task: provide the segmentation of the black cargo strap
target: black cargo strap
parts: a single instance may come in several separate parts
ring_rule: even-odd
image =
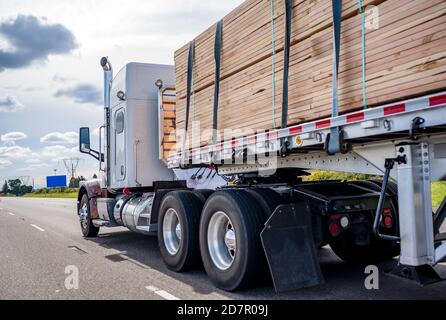
[[[189,122],[190,105],[191,97],[191,93],[193,82],[194,61],[195,49],[195,42],[191,41],[189,45],[188,65],[187,74],[187,87],[186,106],[186,110],[185,125],[186,137],[184,138],[187,138],[187,134]]]
[[[291,39],[292,17],[292,0],[285,0],[285,17],[286,21],[285,30],[284,58],[283,81],[283,86],[282,109],[282,128],[286,128],[288,124],[288,116],[289,96],[288,92],[289,88],[289,69],[290,51]],[[288,150],[289,142],[282,138],[281,145],[281,151],[282,157],[286,155]]]
[[[332,111],[332,117],[337,117],[339,114],[338,85],[339,65],[340,59],[341,37],[342,2],[342,0],[332,0],[333,12],[333,82]],[[346,153],[345,145],[343,141],[343,134],[339,127],[330,128],[330,133],[327,137],[326,146],[325,146],[327,153],[331,155],[339,153]]]
[[[283,83],[283,90],[282,113],[282,128],[286,128],[288,120],[288,106],[289,72],[290,49],[291,37],[292,15],[292,0],[286,0],[285,3],[286,8],[285,9],[286,19],[285,34],[284,57]]]
[[[185,135],[182,144],[182,150],[183,162],[185,158],[185,151],[187,143],[188,136],[189,118],[190,110],[191,94],[193,82],[194,61],[195,49],[195,42],[191,41],[189,44],[188,62],[187,71],[187,89],[186,98],[185,131],[184,130]]]
[[[214,146],[217,142],[218,116],[219,100],[220,83],[221,61],[222,37],[222,32],[223,22],[219,21],[216,26],[215,41],[214,49],[215,71],[214,94],[213,120],[213,141]]]

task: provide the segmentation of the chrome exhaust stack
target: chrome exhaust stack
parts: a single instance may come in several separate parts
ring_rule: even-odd
[[[110,185],[110,170],[108,164],[110,157],[110,149],[109,145],[110,137],[110,102],[111,90],[113,79],[113,70],[112,65],[107,57],[103,57],[100,61],[100,64],[104,72],[104,89],[103,87],[104,95],[104,113],[105,135],[105,150],[104,168],[106,179],[106,187],[108,188]],[[102,150],[99,151],[102,152]]]
[[[104,107],[106,108],[110,108],[110,95],[111,87],[113,79],[113,69],[111,64],[108,58],[107,57],[103,57],[100,61],[101,67],[103,68],[104,72]]]

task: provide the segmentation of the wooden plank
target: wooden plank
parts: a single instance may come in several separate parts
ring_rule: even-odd
[[[446,87],[444,65],[446,50],[446,2],[439,0],[413,1],[404,4],[404,10],[401,9],[401,2],[396,0],[388,0],[379,2],[380,16],[380,29],[367,31],[367,98],[369,105],[381,104],[390,101],[421,94]],[[289,124],[294,124],[330,115],[331,105],[332,32],[330,27],[326,27],[294,44],[291,49]],[[252,64],[221,80],[220,94],[219,128],[258,129],[269,129],[274,127],[272,104],[271,61],[269,57]],[[360,17],[352,10],[350,16],[346,16],[343,22],[339,96],[341,105],[341,113],[361,108],[362,101],[360,23]],[[213,86],[209,86],[193,94],[190,121],[200,120],[201,129],[208,129],[212,127]],[[276,55],[276,119],[280,119],[282,68],[283,62],[282,55]],[[184,117],[185,99],[180,97],[177,106],[177,128],[184,128]],[[312,8],[314,25],[325,25],[316,13],[321,10],[331,12],[330,5],[327,1],[322,5]],[[202,135],[200,144],[204,145],[210,142],[211,134],[194,132],[190,136],[197,137]],[[242,59],[244,54],[257,54],[261,52],[251,48],[232,59]],[[208,70],[212,70],[212,66],[207,63]]]
[[[223,42],[221,75],[223,79],[244,69],[260,60],[271,57],[271,23],[270,0],[258,1],[253,11],[242,20],[237,20],[231,24],[226,23],[224,18]],[[292,41],[297,42],[309,37],[314,33],[331,25],[331,6],[330,2],[327,10],[327,0],[306,1],[294,0],[293,7]],[[194,74],[195,87],[197,92],[212,84],[214,79],[213,34],[209,29],[196,39],[196,60]],[[186,90],[187,62],[187,48],[183,47],[175,55],[177,91],[178,98],[184,98]],[[276,29],[276,49],[279,54],[283,50],[284,30],[284,1],[275,1],[276,13],[275,19]],[[357,0],[343,0],[343,17],[345,18],[357,11]],[[366,0],[363,5],[376,4],[384,0]],[[325,8],[321,13],[320,6]]]

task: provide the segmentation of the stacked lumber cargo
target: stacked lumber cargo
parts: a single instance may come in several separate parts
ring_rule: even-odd
[[[162,134],[160,155],[163,160],[167,160],[171,156],[177,154],[176,133],[176,104],[175,93],[173,89],[167,88],[162,91],[162,100],[161,107],[162,105],[160,124],[161,124],[160,133]]]
[[[231,129],[242,130],[235,135],[243,135],[243,130],[261,131],[281,127],[285,32],[285,0],[276,0],[272,11],[271,0],[247,0],[223,19],[218,115],[218,130]],[[368,107],[446,89],[446,0],[419,0],[413,1],[391,0],[364,0],[363,4],[371,21],[367,20],[365,49],[366,71],[366,95]],[[293,0],[289,73],[288,126],[332,115],[333,32],[332,3],[327,0]],[[215,24],[194,40],[195,53],[193,67],[193,80],[190,96],[190,105],[188,133],[198,140],[201,146],[210,144],[212,139],[215,67],[214,54]],[[343,0],[342,5],[342,24],[339,78],[339,101],[341,114],[363,108],[362,53],[362,43],[361,39],[362,19],[357,0]],[[177,133],[185,129],[189,44],[175,51],[175,64],[177,107]],[[201,131],[191,129],[193,121],[199,121]]]

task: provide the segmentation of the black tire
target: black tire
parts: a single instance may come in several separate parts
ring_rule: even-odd
[[[267,265],[260,237],[265,219],[262,213],[262,209],[253,197],[247,191],[241,190],[225,190],[215,192],[207,201],[203,210],[200,225],[200,247],[204,267],[210,279],[216,287],[228,291],[233,291],[250,287],[255,285],[264,280]],[[209,250],[208,241],[208,229],[212,217],[219,211],[225,213],[232,223],[235,232],[236,246],[237,248],[231,265],[225,270],[218,268],[213,261]]]
[[[203,202],[203,203],[207,201],[207,199],[216,191],[209,189],[197,189],[193,191]]]
[[[94,226],[92,221],[90,207],[88,196],[85,192],[82,197],[79,206],[79,212],[82,208],[86,207],[87,211],[87,214],[85,224],[81,223],[80,222],[82,232],[84,237],[88,238],[97,237],[98,234],[101,228]]]
[[[368,245],[362,246],[357,245],[349,238],[348,234],[329,239],[329,244],[334,253],[345,262],[353,264],[371,264],[384,261],[391,259],[397,255],[396,252],[399,252],[399,245],[394,241],[389,241],[378,239],[372,235]]]
[[[280,194],[273,190],[269,188],[254,188],[245,190],[250,193],[256,200],[263,210],[264,211],[266,220],[270,217],[276,208],[284,202]]]
[[[204,202],[192,191],[183,190],[170,192],[166,195],[161,203],[158,220],[158,239],[160,251],[164,262],[169,269],[178,272],[189,270],[199,267],[201,262],[199,247],[199,229],[200,217]],[[167,211],[171,208],[176,211],[181,228],[181,239],[179,239],[179,244],[178,251],[174,254],[170,253],[167,248],[164,238],[163,226]]]

